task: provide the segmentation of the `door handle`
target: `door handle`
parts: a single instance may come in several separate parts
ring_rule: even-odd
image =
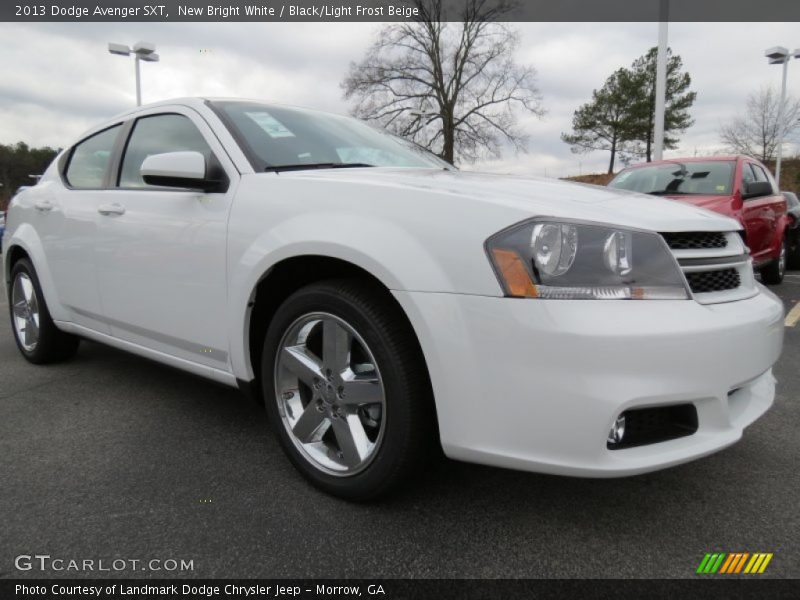
[[[34,206],[37,211],[42,212],[49,212],[54,208],[54,204],[48,200],[43,200],[35,202]]]
[[[125,214],[125,207],[122,205],[117,203],[101,204],[97,209],[100,214],[105,216],[116,215],[121,215]]]

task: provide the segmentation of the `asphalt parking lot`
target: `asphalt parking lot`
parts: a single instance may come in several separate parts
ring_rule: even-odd
[[[775,406],[737,445],[704,460],[657,473],[620,480],[584,480],[519,473],[441,460],[433,462],[408,489],[378,504],[354,505],[324,495],[309,487],[289,464],[267,429],[263,411],[235,391],[110,348],[85,341],[74,362],[42,368],[26,363],[15,348],[8,321],[5,296],[0,300],[0,578],[75,576],[65,572],[17,571],[13,559],[20,554],[46,554],[64,559],[193,560],[193,577],[691,577],[706,551],[774,552],[774,557],[763,577],[800,577],[800,512],[798,508],[800,440],[800,326],[786,329],[786,346],[774,373],[780,382]],[[776,290],[790,309],[800,298],[800,273],[794,272]],[[170,572],[127,572],[121,576],[168,576]]]

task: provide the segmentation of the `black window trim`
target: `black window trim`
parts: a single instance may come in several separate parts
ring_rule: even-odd
[[[113,178],[109,178],[109,189],[117,191],[140,191],[153,192],[151,191],[178,193],[198,193],[193,188],[183,188],[147,185],[140,187],[123,187],[119,185],[124,158],[136,124],[140,120],[153,117],[172,115],[184,117],[195,127],[209,148],[211,158],[206,167],[207,172],[215,166],[225,177],[219,190],[207,193],[227,193],[230,187],[231,178],[214,151],[206,136],[188,115],[174,110],[168,110],[164,112],[151,113],[136,115],[127,122],[127,127],[114,162]]]
[[[119,121],[96,131],[74,143],[63,155],[60,161],[59,168],[59,173],[62,183],[66,189],[77,191],[101,191],[110,189],[111,175],[120,141],[127,133],[126,126],[128,121]],[[111,149],[111,155],[105,170],[101,187],[75,187],[68,181],[67,172],[71,163],[73,155],[78,146],[96,136],[115,128],[116,127],[121,127],[117,133],[117,137]]]

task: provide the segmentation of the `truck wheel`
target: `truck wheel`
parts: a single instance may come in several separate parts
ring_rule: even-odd
[[[768,285],[776,285],[782,282],[785,274],[787,259],[787,245],[785,237],[782,241],[779,257],[767,266],[762,269],[761,274],[763,282]]]

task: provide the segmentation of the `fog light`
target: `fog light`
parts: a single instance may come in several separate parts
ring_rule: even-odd
[[[608,439],[608,444],[617,444],[621,442],[623,438],[625,431],[625,417],[623,413],[623,415],[618,416],[609,432]]]

